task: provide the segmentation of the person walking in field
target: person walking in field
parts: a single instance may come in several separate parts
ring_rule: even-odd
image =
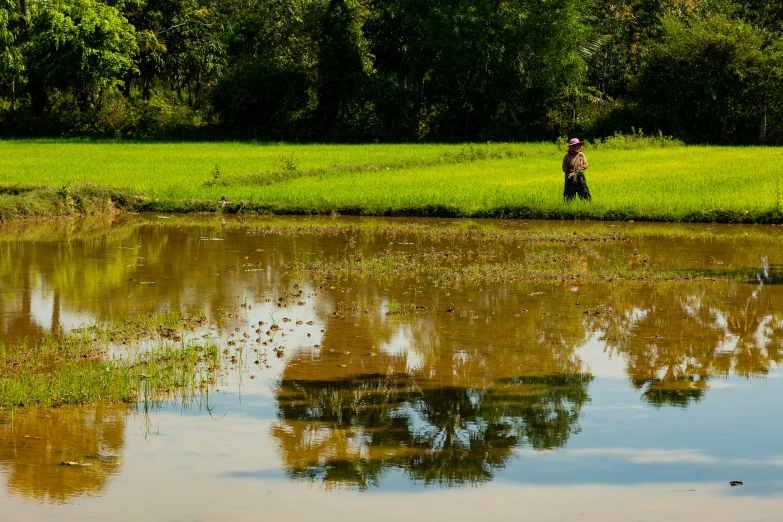
[[[568,143],[568,151],[563,160],[562,168],[565,174],[564,200],[571,201],[578,195],[580,199],[591,201],[591,196],[583,171],[588,168],[588,162],[580,147],[585,143],[576,138],[572,138]]]

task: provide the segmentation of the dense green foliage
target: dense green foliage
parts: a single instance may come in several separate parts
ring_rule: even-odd
[[[87,0],[0,0],[0,131],[7,136],[85,136],[145,139],[170,137],[237,138],[312,141],[498,141],[552,139],[563,135],[604,136],[639,128],[699,143],[783,143],[783,103],[773,94],[783,75],[783,8],[772,2],[729,0],[588,0],[569,4],[547,0]]]

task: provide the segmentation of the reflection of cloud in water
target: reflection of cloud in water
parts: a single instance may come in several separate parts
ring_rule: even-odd
[[[545,458],[549,461],[566,460],[581,460],[593,458],[605,459],[610,458],[627,463],[641,465],[694,465],[736,467],[783,467],[783,455],[776,454],[764,459],[743,459],[718,457],[697,449],[664,449],[642,448],[596,448],[562,449],[550,454],[544,455],[526,448],[517,450],[516,453],[527,458]]]
[[[392,334],[391,337],[381,342],[379,348],[381,353],[396,357],[403,357],[406,362],[406,371],[409,372],[418,370],[422,368],[423,361],[420,355],[410,346],[414,333],[409,325],[400,324]]]
[[[47,288],[43,283],[44,279],[41,274],[37,274],[35,278],[39,283],[31,288],[30,301],[30,321],[43,331],[50,331],[55,327],[59,328],[63,325],[86,325],[91,324],[96,320],[92,314],[83,312],[67,307],[63,308],[59,301],[55,299],[54,292],[51,288]],[[52,324],[57,319],[58,325]]]
[[[734,380],[730,381],[726,380],[711,380],[710,383],[710,389],[730,389],[745,388],[749,387],[753,385],[750,381],[740,381]]]
[[[618,448],[587,448],[573,451],[563,450],[566,457],[571,454],[580,457],[614,457],[635,464],[719,464],[719,459],[709,456],[698,450],[690,450],[686,449],[678,450],[650,449]]]
[[[606,347],[605,343],[601,341],[601,332],[596,332],[577,350],[577,354],[584,363],[590,374],[597,378],[606,378],[627,380],[626,364],[622,357],[616,356],[606,352]]]

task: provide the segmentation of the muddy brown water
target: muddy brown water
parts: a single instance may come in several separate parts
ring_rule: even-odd
[[[223,342],[242,340],[246,356],[226,374],[218,392],[162,407],[62,408],[50,412],[0,413],[0,520],[314,520],[366,516],[374,519],[613,520],[777,520],[783,507],[783,451],[780,446],[783,340],[783,295],[777,268],[783,257],[780,227],[504,221],[497,226],[526,230],[620,232],[626,239],[590,246],[602,257],[627,248],[665,267],[698,271],[709,278],[697,282],[555,283],[476,284],[436,288],[416,276],[365,280],[332,278],[315,284],[289,268],[301,256],[368,255],[390,248],[421,249],[415,238],[360,234],[296,235],[257,233],[269,223],[334,223],[334,218],[238,219],[152,215],[0,226],[0,341],[7,342],[130,315],[172,310],[230,317],[208,331]],[[255,343],[258,322],[282,325],[266,347]],[[434,228],[465,226],[452,220],[411,220]],[[517,243],[491,246],[517,256]],[[266,350],[265,364],[255,364],[252,355]],[[279,307],[278,297],[302,290]],[[467,242],[464,249],[480,250],[483,245]]]

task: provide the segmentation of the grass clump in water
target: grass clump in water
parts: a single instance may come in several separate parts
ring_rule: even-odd
[[[48,408],[70,405],[129,403],[142,399],[154,401],[208,386],[215,381],[215,376],[221,365],[219,349],[215,344],[176,346],[169,344],[159,344],[148,350],[130,350],[113,355],[108,354],[113,340],[117,338],[121,325],[110,327],[92,327],[61,335],[48,335],[41,339],[33,341],[24,340],[9,344],[0,343],[0,409],[35,408]],[[159,331],[155,326],[148,331]]]
[[[669,270],[649,263],[634,252],[617,249],[614,255],[607,256],[587,248],[548,248],[530,249],[513,256],[499,250],[484,249],[481,253],[458,247],[426,247],[411,251],[386,250],[374,255],[364,255],[360,252],[327,258],[297,258],[291,266],[293,270],[309,275],[316,282],[330,278],[352,278],[367,277],[382,280],[413,278],[426,281],[435,285],[559,281],[681,281],[700,278],[695,271]]]
[[[470,220],[455,225],[443,224],[398,222],[391,220],[372,219],[367,221],[356,222],[324,221],[271,222],[263,225],[239,225],[253,235],[280,235],[286,237],[297,237],[305,235],[322,236],[345,236],[347,243],[359,235],[378,236],[392,242],[418,244],[424,241],[449,242],[458,242],[472,241],[481,243],[500,242],[508,244],[529,243],[560,243],[565,244],[615,242],[628,240],[628,235],[617,231],[591,230],[585,225],[579,232],[554,225],[543,229],[529,230],[505,227],[498,223],[484,220]]]

